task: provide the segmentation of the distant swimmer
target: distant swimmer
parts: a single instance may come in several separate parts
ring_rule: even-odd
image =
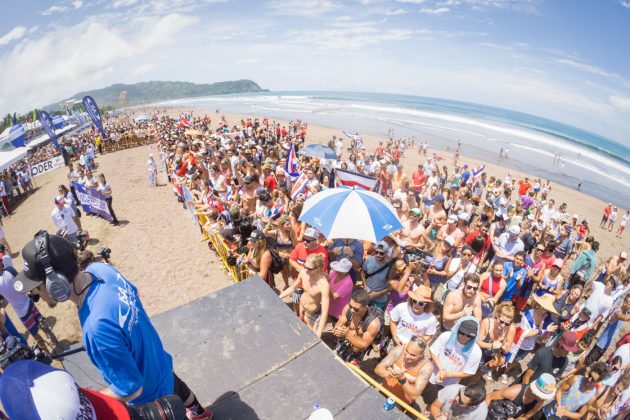
[[[504,152],[504,156],[507,160],[509,153],[509,149],[510,148],[506,147]]]
[[[578,182],[577,186],[577,190],[580,191],[581,189],[582,184],[582,180],[580,179]]]
[[[560,165],[561,169],[564,169],[565,165],[565,161],[563,160],[561,160]]]
[[[501,147],[499,155],[499,158],[502,158],[503,157],[503,153],[504,153],[503,147]]]

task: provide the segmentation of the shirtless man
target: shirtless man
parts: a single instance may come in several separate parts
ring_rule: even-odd
[[[481,307],[482,301],[478,291],[480,286],[480,280],[478,275],[474,273],[466,273],[463,280],[464,284],[463,288],[449,292],[446,297],[443,309],[442,322],[442,331],[449,331],[459,319],[465,316],[473,316],[481,322],[482,316],[482,312]]]
[[[412,208],[409,212],[409,217],[407,221],[403,223],[403,227],[399,234],[399,238],[407,242],[407,246],[417,246],[421,245],[420,241],[425,230],[424,225],[421,221],[422,221],[422,213],[420,209],[416,208]]]
[[[329,289],[329,284],[324,271],[324,256],[321,254],[310,254],[306,259],[302,270],[293,284],[282,292],[279,297],[283,299],[290,296],[297,287],[302,287],[304,291],[301,296],[300,301],[300,312],[302,320],[320,337],[327,322],[328,316],[330,292]]]
[[[368,303],[370,299],[369,294],[365,289],[357,288],[353,291],[350,303],[344,307],[340,317],[334,328],[333,333],[339,340],[336,349],[338,355],[346,362],[360,362],[363,356],[364,351],[370,347],[381,329],[381,320],[377,316],[366,326],[364,321],[369,315]]]
[[[606,263],[605,268],[606,272],[605,273],[607,277],[612,277],[619,281],[623,278],[623,274],[626,269],[625,263],[627,258],[627,255],[625,251],[622,251],[618,256],[614,256],[610,257]]]
[[[428,208],[425,213],[425,218],[428,218],[440,224],[440,226],[445,224],[446,220],[446,214],[445,210],[443,206],[445,200],[443,195],[439,194],[433,198],[433,205]]]
[[[260,185],[255,175],[249,174],[242,179],[244,187],[243,190],[243,197],[241,205],[242,210],[246,214],[253,214],[256,210],[256,204],[257,200],[256,191]]]

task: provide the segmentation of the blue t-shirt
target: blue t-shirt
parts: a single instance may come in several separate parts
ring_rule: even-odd
[[[363,265],[363,269],[366,275],[372,273],[376,273],[373,275],[366,278],[366,286],[373,292],[382,291],[388,287],[387,277],[388,275],[389,267],[384,269],[377,273],[376,272],[378,270],[382,268],[388,262],[381,263],[377,263],[374,256],[368,256]],[[382,303],[386,303],[389,295],[385,294],[373,299],[374,302]]]
[[[501,302],[506,301],[510,301],[515,293],[517,288],[517,284],[522,287],[523,283],[527,276],[526,268],[522,267],[515,270],[513,262],[507,262],[504,264],[503,275],[506,279],[506,288],[500,300]]]
[[[174,381],[171,356],[165,351],[158,335],[143,307],[138,297],[137,289],[114,268],[109,265],[101,263],[91,263],[85,271],[93,275],[93,281],[79,310],[79,315],[86,352],[112,390],[118,395],[126,397],[143,387],[142,394],[131,403],[143,403],[153,401],[157,398],[173,393]]]

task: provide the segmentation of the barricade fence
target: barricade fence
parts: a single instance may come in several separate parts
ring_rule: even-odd
[[[129,133],[121,136],[117,139],[109,138],[101,140],[101,146],[103,153],[108,153],[116,151],[145,145],[153,143],[157,140],[154,137],[146,134],[133,134]]]
[[[225,270],[230,276],[235,284],[251,276],[246,264],[237,264],[228,262],[231,256],[235,260],[238,256],[233,254],[231,250],[227,247],[224,239],[219,233],[213,232],[208,229],[209,218],[204,214],[192,214],[190,207],[186,203],[186,199],[190,200],[190,193],[186,184],[177,183],[173,179],[173,186],[174,192],[180,201],[184,201],[186,207],[191,215],[196,227],[200,232],[202,241],[209,241],[211,247],[215,252],[221,261]],[[166,174],[171,173],[170,165],[166,167]]]

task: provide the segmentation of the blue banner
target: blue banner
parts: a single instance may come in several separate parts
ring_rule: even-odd
[[[106,198],[95,188],[91,187],[86,187],[79,183],[73,182],[72,184],[75,188],[75,190],[83,209],[87,213],[92,213],[101,217],[110,222],[114,221],[108,209]]]
[[[45,111],[40,111],[38,117],[43,128],[46,133],[55,147],[60,150],[60,146],[58,142],[54,127],[51,116]]]
[[[100,113],[99,109],[94,99],[90,96],[85,96],[82,102],[84,107],[86,111],[97,128],[101,134],[104,139],[108,137],[105,131],[104,131]]]

